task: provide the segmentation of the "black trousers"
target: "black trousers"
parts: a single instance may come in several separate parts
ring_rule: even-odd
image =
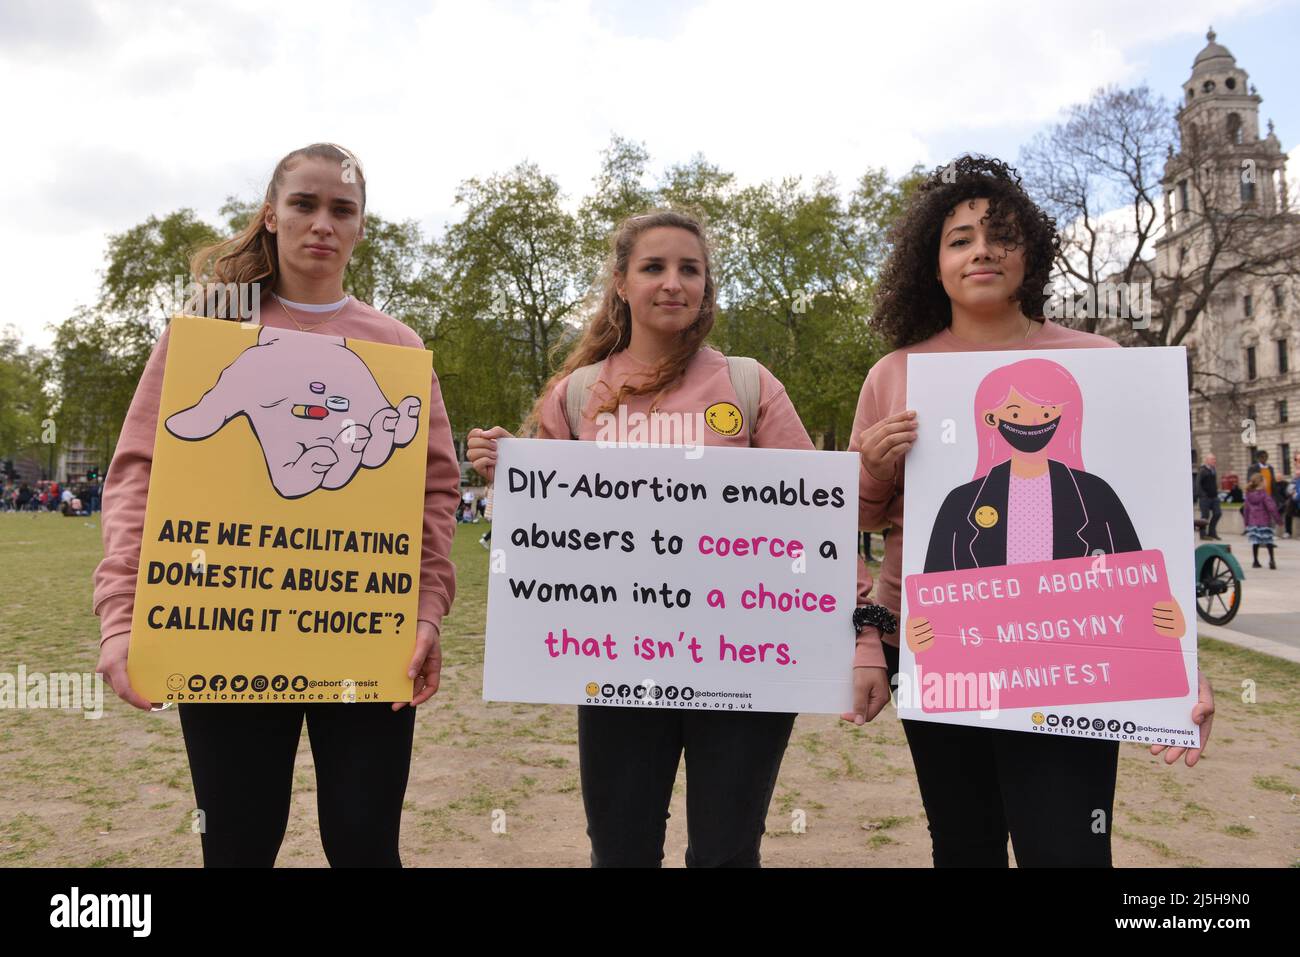
[[[309,704],[180,704],[179,711],[197,803],[204,827],[201,837],[205,867],[273,867],[288,822],[294,761],[305,716],[316,770],[318,815],[323,849],[332,867],[401,867],[398,846],[401,812],[409,771],[416,710],[409,707],[393,712],[389,703]]]
[[[1217,537],[1217,526],[1223,512],[1217,496],[1212,498],[1202,497],[1199,500],[1200,518],[1209,520],[1209,526],[1202,531],[1201,539]]]
[[[580,771],[593,867],[657,867],[662,864],[668,808],[681,754],[686,755],[688,844],[685,857],[687,867],[758,867],[767,813],[781,763],[796,716],[787,713],[729,712],[583,705],[578,708]]]
[[[1010,835],[1018,867],[1110,867],[1114,795],[1117,775],[1118,742],[909,720],[902,721],[915,766],[932,842],[935,867],[1008,867],[1007,839]],[[884,644],[891,685],[898,669],[899,649]]]

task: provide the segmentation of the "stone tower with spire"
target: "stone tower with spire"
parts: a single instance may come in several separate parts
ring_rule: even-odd
[[[1177,114],[1181,149],[1169,152],[1162,180],[1165,230],[1155,244],[1157,277],[1193,276],[1185,302],[1189,309],[1205,269],[1224,273],[1239,257],[1221,238],[1235,229],[1254,243],[1284,248],[1300,242],[1300,218],[1289,212],[1284,153],[1270,119],[1265,136],[1260,136],[1259,110],[1262,100],[1247,75],[1211,28],[1182,89]],[[1253,275],[1243,272],[1221,281],[1197,314],[1184,344],[1188,348],[1194,465],[1210,453],[1217,455],[1219,477],[1236,473],[1243,484],[1257,450],[1264,450],[1280,475],[1293,476],[1292,455],[1300,450],[1300,374],[1296,346],[1300,336],[1300,291],[1295,276]],[[1269,224],[1261,233],[1260,222],[1267,217]],[[1276,274],[1276,268],[1251,271]]]

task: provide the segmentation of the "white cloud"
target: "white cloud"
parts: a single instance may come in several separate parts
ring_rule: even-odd
[[[226,194],[257,195],[276,158],[295,145],[330,139],[355,149],[366,165],[371,208],[388,217],[441,222],[458,183],[532,158],[574,193],[584,191],[612,131],[646,143],[657,163],[684,161],[697,152],[748,181],[793,174],[833,173],[847,185],[870,165],[901,172],[916,162],[939,163],[928,144],[937,138],[1048,123],[1063,105],[1085,99],[1098,85],[1139,82],[1141,49],[1185,31],[1190,58],[1207,21],[1259,3],[1200,0],[1161,5],[1028,3],[1009,11],[948,1],[913,4],[762,3],[718,0],[623,12],[580,0],[364,5],[335,0],[294,0],[269,6],[249,0],[222,3],[98,2],[55,17],[48,4],[23,0],[0,15],[0,85],[6,92],[0,115],[8,141],[0,187],[8,228],[0,232],[0,255],[14,298],[12,318],[35,343],[49,340],[41,328],[95,298],[106,234],[186,205],[213,219]]]

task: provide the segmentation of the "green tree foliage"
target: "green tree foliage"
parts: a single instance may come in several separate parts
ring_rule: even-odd
[[[16,328],[9,326],[0,331],[0,459],[6,459],[32,450],[39,444],[47,403],[42,387],[45,370],[46,357],[36,349],[23,347]]]
[[[137,384],[156,338],[151,323],[138,319],[115,317],[90,309],[82,309],[57,327],[51,351],[50,375],[54,396],[54,416],[60,445],[81,444],[96,450],[102,469],[109,462]]]
[[[781,380],[809,431],[829,449],[847,445],[856,400],[867,370],[883,350],[865,321],[880,255],[875,237],[863,230],[860,209],[869,204],[883,205],[890,185],[883,175],[865,178],[849,202],[843,201],[832,179],[818,179],[808,189],[796,178],[744,188],[736,194],[729,215],[730,236],[726,248],[724,304],[714,339],[725,353],[755,355]]]
[[[109,236],[106,268],[103,275],[100,304],[103,313],[143,323],[159,335],[178,305],[175,292],[178,280],[182,286],[188,281],[190,259],[198,249],[221,239],[221,234],[189,209],[182,209],[162,218],[151,216],[144,222],[121,233]]]
[[[222,234],[187,208],[162,217],[151,216],[141,224],[107,238],[107,259],[97,305],[81,309],[55,327],[47,380],[54,407],[59,445],[82,443],[98,451],[102,464],[108,462],[135,389],[151,351],[171,315],[178,309],[177,288],[188,282],[190,257],[201,247],[218,240]]]
[[[647,184],[649,155],[643,144],[634,143],[615,135],[602,155],[600,168],[593,180],[592,191],[581,203],[577,219],[583,260],[583,286],[593,283],[609,254],[611,234],[624,219],[655,207],[660,202],[655,190]]]
[[[722,170],[698,154],[686,163],[672,165],[666,171],[659,187],[656,199],[659,205],[689,211],[702,220],[712,235],[713,242],[717,245],[725,243],[727,225],[731,215],[732,196],[735,186],[734,174]]]
[[[433,311],[434,295],[437,279],[431,272],[434,254],[415,221],[392,222],[367,212],[364,239],[357,244],[344,274],[344,288],[350,294],[409,325],[426,340],[432,337],[436,319]]]
[[[512,361],[490,372],[519,375],[529,398],[538,394],[552,372],[552,355],[570,337],[587,286],[582,277],[590,271],[584,258],[578,218],[565,210],[558,182],[527,162],[503,174],[465,181],[456,194],[456,205],[464,211],[461,219],[448,227],[439,249],[444,277],[440,323],[452,318],[454,325],[442,339],[449,349],[470,353],[487,349]],[[527,408],[522,408],[498,421],[517,422]],[[492,389],[490,379],[474,386]],[[482,339],[502,340],[487,346]],[[460,372],[469,373],[461,361]]]

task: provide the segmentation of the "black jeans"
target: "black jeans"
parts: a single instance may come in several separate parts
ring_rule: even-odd
[[[1201,519],[1208,519],[1210,523],[1208,527],[1202,530],[1201,539],[1217,537],[1217,526],[1222,514],[1221,506],[1217,497],[1210,498],[1201,497],[1199,501],[1200,515]]]
[[[1007,838],[1010,833],[1018,867],[1109,867],[1119,742],[910,720],[902,721],[915,766],[932,841],[935,867],[1008,867]],[[898,669],[899,650],[884,644],[891,685]]]
[[[202,849],[205,867],[273,867],[285,832],[289,813],[294,761],[305,716],[316,770],[318,815],[323,849],[332,867],[401,867],[398,846],[401,810],[409,772],[415,713],[409,706],[394,713],[389,703],[180,704],[179,713],[190,764],[197,806],[203,813]]]
[[[685,858],[687,867],[758,867],[768,807],[796,715],[787,713],[725,712],[583,705],[578,708],[580,771],[593,867],[658,867],[662,863],[668,808],[682,750],[686,755],[688,845]]]

